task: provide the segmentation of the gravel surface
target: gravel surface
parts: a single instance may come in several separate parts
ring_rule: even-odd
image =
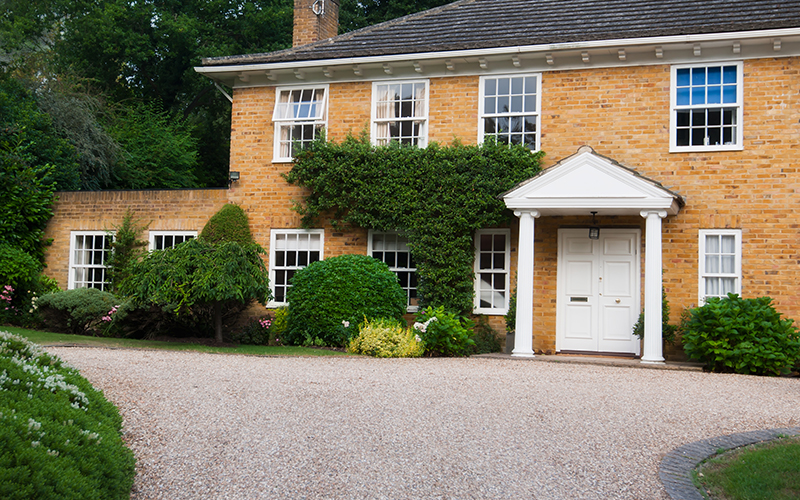
[[[800,380],[500,359],[409,359],[253,357],[179,352],[74,348],[48,348],[74,366],[120,408],[125,421],[125,439],[137,456],[137,473],[132,499],[369,498],[668,499],[657,475],[660,458],[678,446],[709,437],[745,431],[800,426]]]

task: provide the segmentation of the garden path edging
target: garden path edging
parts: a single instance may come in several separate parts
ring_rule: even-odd
[[[677,448],[665,456],[662,460],[659,467],[659,477],[668,494],[672,500],[704,500],[704,496],[692,482],[691,473],[699,463],[712,456],[718,454],[719,450],[729,451],[728,450],[761,442],[769,441],[782,436],[789,436],[800,435],[800,427],[793,427],[745,432],[715,437],[690,443]]]

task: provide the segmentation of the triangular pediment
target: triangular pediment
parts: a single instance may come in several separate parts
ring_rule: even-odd
[[[641,210],[654,209],[665,210],[672,215],[676,214],[684,202],[681,197],[652,180],[640,175],[635,171],[596,153],[591,147],[583,146],[573,155],[559,162],[504,194],[503,198],[510,209],[535,209],[543,215],[581,215],[596,211],[602,215],[625,215],[638,214]]]

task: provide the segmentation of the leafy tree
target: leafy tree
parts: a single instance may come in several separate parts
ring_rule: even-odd
[[[106,260],[107,274],[112,291],[120,287],[120,285],[129,275],[131,265],[143,256],[148,242],[140,239],[142,233],[149,227],[149,223],[145,223],[140,219],[136,218],[132,210],[128,208],[119,226],[115,227],[114,237],[111,246],[112,250]]]
[[[259,245],[241,245],[235,242],[224,242],[218,245],[213,245],[199,238],[187,241],[170,249],[148,253],[141,261],[130,266],[130,277],[122,283],[121,291],[132,298],[137,305],[145,306],[154,305],[170,309],[177,314],[185,313],[195,306],[212,306],[213,310],[216,342],[222,342],[222,319],[223,309],[229,302],[244,304],[254,299],[265,305],[271,297],[267,270],[261,258],[264,251]]]
[[[452,2],[452,0],[342,0],[340,6],[340,21],[339,32],[344,33],[375,24],[391,20],[402,16],[445,5]]]
[[[476,229],[495,226],[507,221],[509,214],[498,195],[538,172],[543,152],[532,153],[526,147],[499,145],[491,140],[477,147],[455,143],[447,148],[434,143],[424,149],[402,146],[396,143],[381,147],[372,146],[365,133],[360,138],[350,137],[340,144],[319,139],[297,155],[293,168],[285,177],[288,182],[308,188],[308,194],[297,208],[305,225],[312,225],[317,219],[329,218],[334,225],[351,225],[385,231],[401,231],[406,235],[420,278],[418,290],[424,305],[445,306],[448,311],[464,313],[472,310],[474,253],[473,238]]]
[[[118,142],[122,151],[122,160],[115,173],[117,187],[134,189],[177,188],[194,187],[196,179],[193,172],[197,164],[196,141],[184,125],[181,119],[172,117],[155,105],[138,103],[132,106],[120,108],[110,129],[111,136]]]

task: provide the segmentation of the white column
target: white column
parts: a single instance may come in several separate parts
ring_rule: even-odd
[[[527,357],[533,357],[532,342],[532,330],[533,316],[532,312],[534,273],[534,241],[535,219],[541,215],[537,210],[515,211],[520,220],[517,273],[518,277],[516,304],[516,321],[515,342],[512,356]]]
[[[666,211],[660,210],[642,210],[640,214],[646,221],[645,259],[644,324],[644,350],[641,363],[664,363],[662,349],[662,236],[661,219],[666,217]]]

